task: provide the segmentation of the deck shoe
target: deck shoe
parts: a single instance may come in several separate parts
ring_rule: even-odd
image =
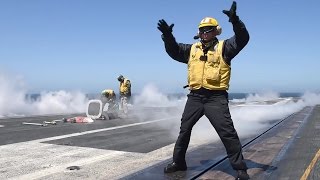
[[[248,173],[247,175],[247,171],[245,170],[238,170],[237,172],[237,176],[235,180],[246,180],[250,179]]]
[[[185,171],[187,170],[187,166],[186,163],[178,164],[174,162],[173,162],[169,164],[164,168],[164,173],[172,173],[178,171]]]

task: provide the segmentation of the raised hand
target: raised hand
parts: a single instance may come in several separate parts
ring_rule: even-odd
[[[233,22],[232,23],[239,21],[239,18],[236,14],[236,3],[237,2],[233,1],[232,5],[229,11],[227,10],[223,10],[223,13],[227,15],[229,18],[229,22]]]
[[[161,19],[160,21],[159,19],[158,26],[157,28],[162,32],[164,36],[171,35],[172,33],[172,29],[174,25],[175,24],[171,24],[170,27],[164,19]]]

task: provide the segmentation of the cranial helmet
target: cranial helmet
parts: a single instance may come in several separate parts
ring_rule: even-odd
[[[217,20],[211,17],[205,17],[205,18],[201,20],[198,27],[199,29],[201,28],[210,26],[215,27],[216,30],[218,35],[220,35],[222,31],[221,27],[219,25]]]
[[[118,81],[123,81],[124,79],[123,75],[119,75],[118,79],[117,77]]]

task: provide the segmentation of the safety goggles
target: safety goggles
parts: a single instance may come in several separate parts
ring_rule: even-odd
[[[206,26],[208,27],[203,27],[199,28],[199,34],[204,34],[209,33],[215,30],[215,27],[213,26]]]

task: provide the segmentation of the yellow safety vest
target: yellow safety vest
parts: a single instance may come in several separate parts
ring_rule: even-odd
[[[131,95],[131,85],[130,80],[126,79],[125,78],[123,82],[120,82],[120,93],[124,94],[128,95],[127,94]]]
[[[199,89],[202,87],[206,89],[213,90],[228,90],[231,72],[231,68],[224,60],[222,56],[223,41],[219,41],[214,47],[211,47],[207,53],[207,61],[200,60],[200,57],[204,55],[202,47],[201,42],[198,42],[192,45],[189,58],[188,65],[188,82],[190,90],[194,90]]]

